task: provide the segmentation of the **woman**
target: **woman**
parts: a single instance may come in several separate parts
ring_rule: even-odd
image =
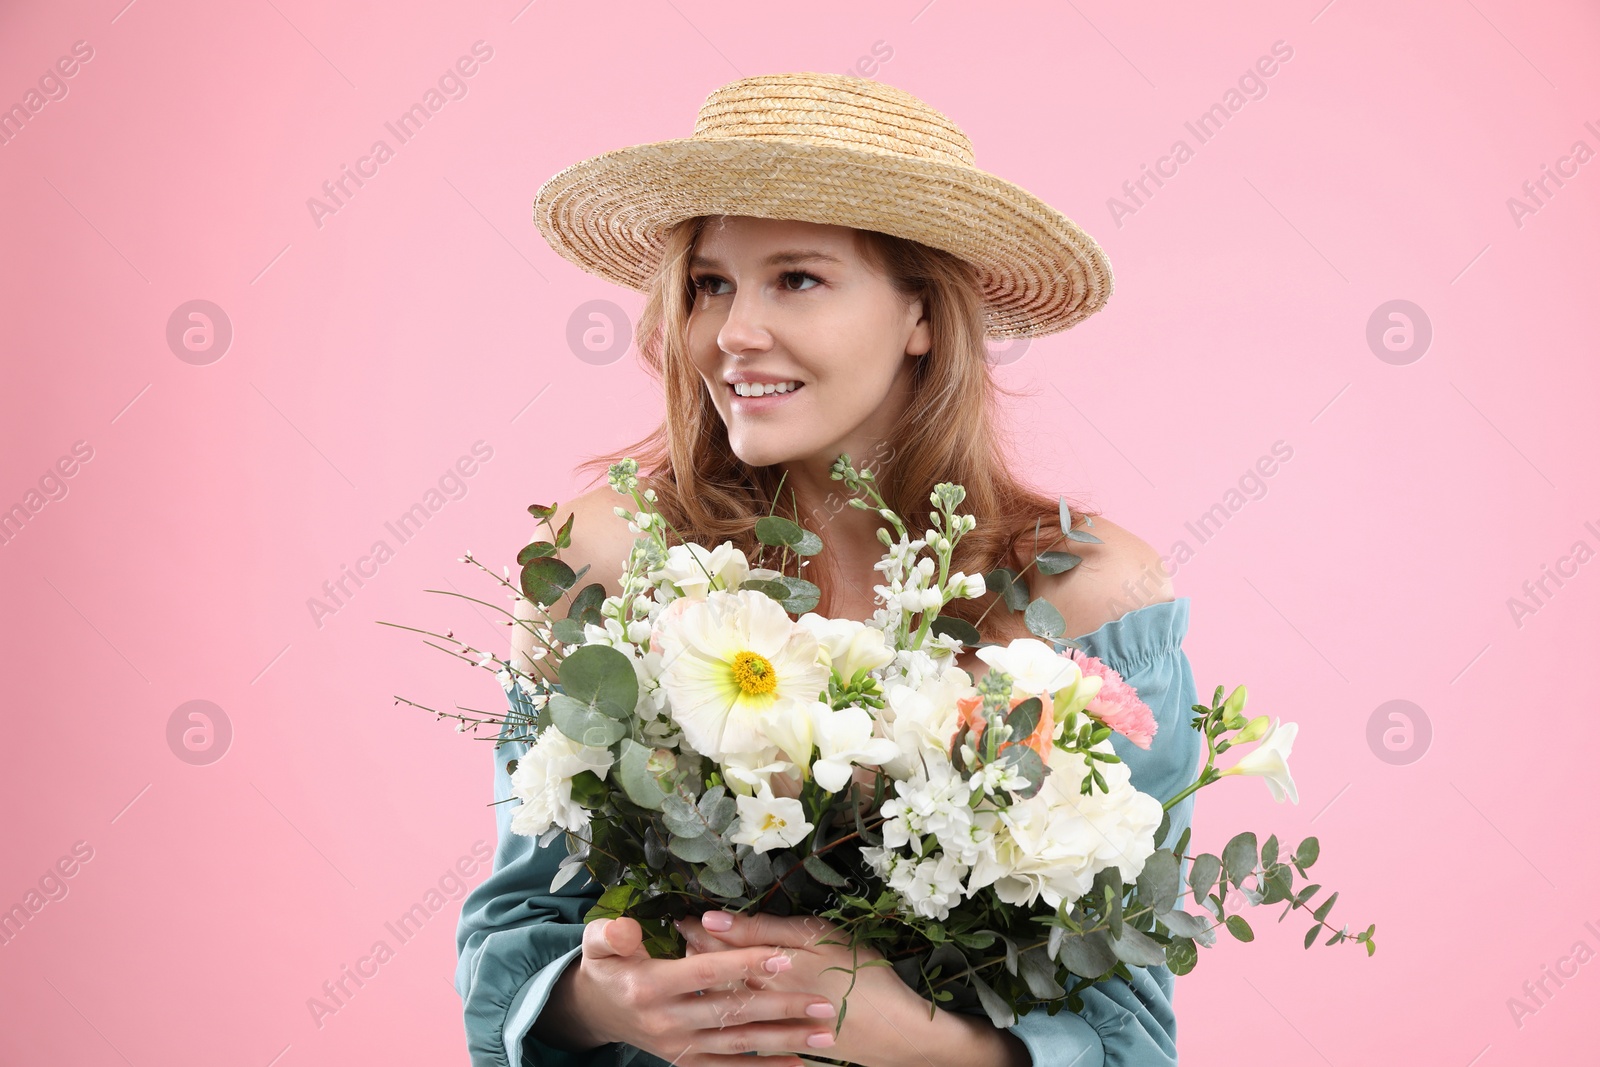
[[[641,355],[665,388],[667,419],[652,435],[585,468],[636,455],[658,493],[657,506],[686,539],[709,545],[732,539],[758,566],[778,566],[750,532],[755,518],[775,510],[819,533],[827,548],[803,574],[822,589],[820,613],[866,619],[873,613],[878,514],[846,506],[828,468],[841,452],[873,470],[887,502],[918,530],[934,482],[960,481],[979,526],[958,544],[953,569],[1025,571],[1030,595],[1051,601],[1082,648],[1121,672],[1157,714],[1158,735],[1148,751],[1113,736],[1138,788],[1165,800],[1193,775],[1200,737],[1186,725],[1195,685],[1181,645],[1189,614],[1150,546],[1101,517],[1089,542],[1062,542],[1057,499],[1023,487],[1006,470],[984,337],[1033,337],[1066,328],[1099,308],[1111,291],[1109,267],[1095,243],[1047,205],[972,166],[970,144],[952,122],[907,93],[868,80],[813,73],[745,78],[710,94],[691,138],[611,152],[561,172],[541,189],[534,214],[551,246],[586,269],[649,294],[637,333]],[[564,851],[509,832],[510,805],[501,804],[495,871],[462,903],[457,980],[473,1063],[734,1065],[733,1055],[756,1050],[790,1064],[800,1052],[878,1067],[906,1064],[1133,1065],[1176,1063],[1171,972],[1155,967],[1088,989],[1083,1013],[1033,1011],[1001,1030],[982,1015],[935,1010],[888,967],[862,967],[850,988],[851,951],[828,943],[822,920],[713,912],[680,924],[690,949],[684,960],[650,959],[635,920],[581,922],[602,887],[575,878],[552,894],[549,885]],[[573,542],[562,558],[612,594],[634,536],[611,510],[620,499],[604,486],[573,501]],[[987,642],[1029,635],[1019,616],[993,595],[952,601],[943,612],[976,623]],[[1038,552],[1071,548],[1083,561],[1053,576],[1028,567]],[[510,797],[506,765],[524,746],[497,747],[496,800]],[[513,626],[513,663],[534,674],[527,628]],[[1171,840],[1191,823],[1193,796],[1172,808]],[[957,660],[977,681],[986,667],[969,649]],[[851,1008],[835,1039],[835,1015],[846,987]]]

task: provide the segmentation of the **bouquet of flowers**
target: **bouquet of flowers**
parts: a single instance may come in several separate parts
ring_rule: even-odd
[[[509,697],[507,715],[436,712],[530,746],[512,769],[513,831],[567,846],[555,887],[585,870],[603,890],[587,919],[628,915],[640,922],[654,956],[684,954],[674,920],[712,908],[812,915],[834,921],[854,945],[869,944],[932,1003],[983,1009],[998,1027],[1035,1008],[1080,1010],[1082,989],[1146,965],[1188,974],[1221,925],[1242,942],[1255,936],[1244,916],[1227,912],[1231,886],[1248,902],[1311,911],[1306,948],[1326,929],[1327,945],[1352,940],[1375,952],[1374,926],[1355,934],[1326,922],[1338,893],[1311,907],[1320,885],[1295,886],[1319,857],[1315,837],[1285,854],[1276,838],[1238,833],[1218,855],[1187,855],[1189,830],[1167,848],[1168,808],[1227,775],[1263,776],[1276,800],[1298,800],[1286,761],[1297,726],[1246,714],[1243,685],[1193,708],[1192,725],[1206,739],[1207,761],[1195,781],[1168,799],[1138,792],[1109,741],[1113,731],[1148,749],[1157,726],[1152,711],[1112,668],[1075,647],[1062,654],[1045,641],[1063,633],[1062,616],[1041,597],[1023,612],[1031,637],[984,645],[972,624],[939,613],[953,598],[1027,587],[1017,572],[950,573],[952,548],[977,522],[959,511],[965,488],[942,482],[931,495],[930,527],[917,539],[877,492],[872,473],[838,457],[831,474],[849,489],[851,506],[875,509],[899,536],[880,527],[882,580],[871,620],[819,616],[817,586],[779,570],[755,568],[730,541],[714,548],[673,542],[632,459],[611,466],[609,484],[635,506],[616,509],[637,535],[614,597],[559,560],[573,523],[554,529],[555,506],[528,509],[552,534],[519,552],[520,582],[482,568],[533,606],[534,673],[443,634],[445,650],[497,674]],[[787,519],[769,514],[754,527],[759,542],[805,558],[822,551],[821,538]],[[969,646],[990,668],[976,685],[954,657]],[[1097,541],[1078,521],[1063,499],[1060,522],[1069,539]],[[1225,771],[1214,765],[1232,746],[1256,745]],[[1034,562],[1061,570],[1063,553],[1043,553]],[[1186,911],[1182,896],[1191,895],[1203,914]]]

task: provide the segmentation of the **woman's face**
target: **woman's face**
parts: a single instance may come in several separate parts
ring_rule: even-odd
[[[688,320],[688,351],[726,425],[732,449],[744,463],[755,466],[804,461],[827,463],[847,451],[857,463],[887,436],[909,393],[911,363],[930,348],[931,336],[920,301],[904,302],[888,280],[858,254],[850,227],[739,216],[708,220],[693,251],[689,271],[696,298]],[[739,396],[730,383],[746,378],[800,385],[790,392],[753,397]]]

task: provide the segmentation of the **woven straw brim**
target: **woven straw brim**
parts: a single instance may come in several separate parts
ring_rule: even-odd
[[[645,291],[660,259],[663,231],[672,224],[700,215],[732,215],[794,220],[876,230],[945,250],[977,266],[985,300],[985,335],[994,339],[1036,337],[1066,329],[1100,309],[1113,292],[1111,265],[1096,242],[1067,217],[1019,187],[978,168],[901,155],[782,140],[684,138],[626,147],[584,160],[552,176],[537,192],[533,213],[538,229],[555,251],[584,270],[632,290]]]

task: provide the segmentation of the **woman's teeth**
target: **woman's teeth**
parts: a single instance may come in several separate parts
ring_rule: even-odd
[[[796,381],[777,383],[734,383],[733,388],[736,394],[742,396],[756,396],[774,393],[780,393],[793,391],[801,387],[803,383]]]

